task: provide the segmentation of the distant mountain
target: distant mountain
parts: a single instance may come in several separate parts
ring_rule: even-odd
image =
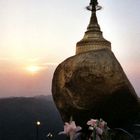
[[[50,140],[46,135],[50,132],[53,134],[53,138],[51,140],[66,140],[66,138],[63,134],[63,136],[58,135],[58,131],[59,132],[63,130],[63,124],[60,116],[53,102],[53,100],[51,96],[35,96],[37,97],[32,97],[28,98],[24,97],[16,97],[10,98],[0,99],[0,140],[37,140],[36,136],[37,130],[36,125],[36,121],[40,121],[42,123],[39,127],[39,138],[38,140]],[[131,133],[135,136],[136,140],[140,140],[140,114],[135,123],[137,125],[131,128]]]
[[[49,139],[45,136],[50,132],[55,136],[51,139],[55,140],[66,139],[62,136],[57,135],[58,132],[63,130],[63,124],[60,116],[54,104],[51,96],[38,96],[36,97],[32,97],[28,98],[24,97],[18,97],[10,98],[0,99],[0,140],[36,140],[36,132],[37,130],[36,125],[36,121],[40,121],[41,125],[39,127],[39,140],[45,140]]]

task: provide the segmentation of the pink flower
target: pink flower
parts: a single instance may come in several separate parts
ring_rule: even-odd
[[[98,123],[98,120],[94,119],[92,119],[88,121],[87,124],[88,125],[92,126],[93,127],[97,127]]]
[[[70,140],[74,140],[74,138],[77,132],[81,130],[82,128],[80,126],[76,126],[75,122],[73,121],[72,121],[69,123],[65,122],[64,129],[64,131],[58,133],[61,134],[67,134],[65,135],[70,136]]]
[[[89,124],[89,130],[93,131],[92,134],[89,138],[89,140],[92,140],[94,137],[95,135],[96,139],[94,140],[101,140],[100,136],[104,133],[106,128],[107,128],[107,123],[101,119],[100,120],[92,119],[88,121],[87,124],[88,126]]]

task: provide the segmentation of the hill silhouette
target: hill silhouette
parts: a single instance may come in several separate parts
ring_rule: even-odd
[[[66,136],[62,135],[58,135],[58,131],[59,132],[63,130],[63,123],[53,101],[52,96],[37,96],[35,97],[27,97],[29,98],[23,97],[17,97],[0,99],[0,140],[37,140],[36,138],[36,134],[37,130],[36,126],[36,122],[40,120],[41,124],[39,127],[39,138],[38,140],[50,140],[48,139],[50,138],[46,137],[48,133],[52,133],[54,137],[50,139],[53,140],[66,140]],[[140,136],[140,113],[136,120],[135,124],[138,124],[133,127],[129,128],[131,133],[135,138],[137,140],[139,140]]]
[[[39,96],[35,97],[28,97],[30,98],[22,97],[16,97],[10,98],[0,99],[0,140],[36,140],[36,121],[40,121],[42,123],[39,127],[39,140],[45,140],[50,139],[45,136],[50,132],[52,133],[54,137],[52,139],[56,140],[65,139],[64,136],[60,136],[56,134],[59,134],[57,133],[63,130],[63,124],[60,116],[54,104],[51,96]]]

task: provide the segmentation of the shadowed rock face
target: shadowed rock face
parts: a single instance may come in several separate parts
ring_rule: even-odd
[[[52,85],[52,91],[55,103],[60,112],[61,116],[64,121],[69,121],[71,115],[76,122],[76,123],[82,126],[91,118],[102,118],[109,123],[109,126],[114,127],[126,126],[126,124],[130,123],[136,116],[139,108],[138,103],[138,99],[136,94],[133,88],[122,69],[119,63],[112,52],[107,49],[100,49],[102,50],[92,51],[88,52],[79,54],[69,58],[60,64],[57,68],[54,74]]]

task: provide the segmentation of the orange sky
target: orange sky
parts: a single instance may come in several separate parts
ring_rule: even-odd
[[[14,0],[10,1],[2,0],[0,2],[0,51],[0,96],[31,96],[40,94],[44,94],[46,95],[51,93],[51,80],[55,67],[66,58],[75,54],[75,48],[76,44],[83,36],[89,22],[90,14],[84,7],[88,5],[89,1],[81,0],[72,1],[63,0],[59,1],[53,0]],[[140,95],[140,56],[139,46],[140,42],[140,27],[139,29],[140,21],[140,1],[133,2],[129,0],[124,1],[120,0],[114,1],[106,0],[99,3],[104,7],[98,14],[98,18],[104,37],[112,43],[112,49],[115,55],[121,64],[137,92]],[[38,66],[42,69],[35,74],[29,72],[26,68],[30,66]]]

